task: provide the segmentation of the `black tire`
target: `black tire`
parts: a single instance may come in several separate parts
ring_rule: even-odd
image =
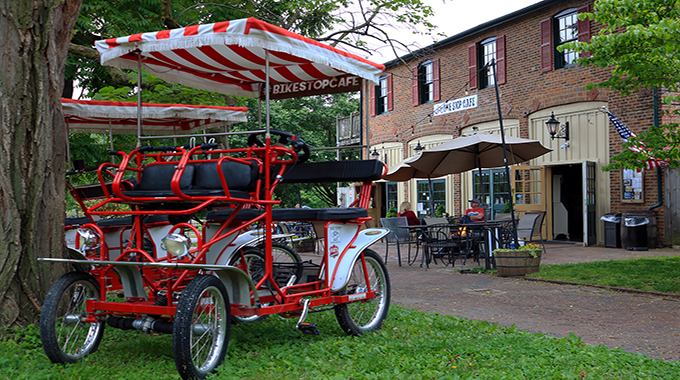
[[[91,274],[83,272],[70,272],[59,278],[50,288],[45,299],[40,320],[40,334],[44,352],[53,363],[74,363],[97,350],[102,338],[105,326],[104,321],[90,323],[83,321],[87,315],[86,304],[87,299],[100,299],[100,288],[98,283]]]
[[[337,319],[342,329],[348,334],[357,336],[380,329],[388,313],[389,308],[391,287],[387,270],[380,256],[370,249],[366,249],[357,259],[353,265],[347,286],[339,292],[344,295],[359,294],[365,292],[368,288],[362,262],[362,255],[365,261],[371,288],[377,291],[376,297],[366,300],[360,300],[348,303],[336,304],[334,308]]]
[[[272,246],[273,268],[273,273],[274,279],[278,286],[282,287],[286,286],[292,276],[295,275],[295,280],[293,284],[300,282],[303,272],[303,266],[301,257],[293,248],[285,244],[274,242]],[[264,244],[261,244],[256,247],[262,252],[264,258]]]
[[[173,327],[173,350],[177,369],[182,379],[203,379],[213,372],[224,361],[230,336],[230,304],[226,288],[218,277],[211,275],[201,275],[192,280],[182,293],[176,311]]]

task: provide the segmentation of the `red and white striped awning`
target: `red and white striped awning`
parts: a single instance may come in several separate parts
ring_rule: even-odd
[[[230,122],[246,122],[247,107],[232,107],[176,104],[164,104],[142,103],[142,123],[144,135],[156,135],[183,134],[195,129],[217,127],[222,126]],[[110,128],[113,134],[137,134],[138,103],[134,102],[83,100],[66,99],[62,99],[63,114],[71,132],[75,131],[83,133],[98,133],[107,132]]]
[[[101,56],[101,64],[130,69],[137,69],[138,54],[141,54],[143,67],[152,74],[166,81],[185,85],[204,90],[233,95],[256,97],[260,96],[260,86],[265,80],[265,58],[268,50],[271,83],[306,82],[334,78],[348,73],[376,83],[385,66],[375,63],[352,54],[253,18],[249,18],[163,31],[136,34],[129,36],[96,41],[95,46]]]

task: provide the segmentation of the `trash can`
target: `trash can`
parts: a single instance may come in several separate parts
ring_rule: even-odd
[[[625,225],[628,229],[628,234],[627,249],[631,251],[648,251],[647,238],[648,237],[647,230],[647,226],[649,223],[649,219],[642,217],[630,217],[625,219]]]
[[[604,223],[604,243],[605,247],[614,248],[621,248],[621,239],[620,235],[621,221],[621,213],[607,213],[602,216],[601,219]]]
[[[627,248],[629,228],[625,224],[625,219],[635,217],[642,218],[646,218],[650,221],[647,225],[647,248],[654,248],[659,247],[658,231],[657,224],[657,218],[654,210],[640,209],[634,210],[622,210],[621,239],[622,248]]]

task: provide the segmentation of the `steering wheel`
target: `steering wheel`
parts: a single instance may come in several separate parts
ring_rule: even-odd
[[[304,163],[310,156],[310,150],[307,144],[300,137],[289,132],[274,129],[270,129],[271,134],[279,136],[279,143],[285,146],[291,145],[297,154],[298,152],[297,163]],[[247,142],[248,146],[254,146],[264,147],[265,144],[258,135],[262,133],[256,133],[249,135]]]

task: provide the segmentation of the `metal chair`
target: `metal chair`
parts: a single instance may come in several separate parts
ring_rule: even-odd
[[[542,234],[542,228],[546,212],[547,211],[527,211],[520,219],[517,224],[517,238],[527,243],[538,241],[542,247],[544,255],[546,253],[545,246],[545,240]],[[539,237],[536,240],[535,237]]]
[[[417,239],[413,237],[408,228],[402,228],[408,226],[407,217],[392,217],[390,218],[380,218],[381,225],[391,231],[385,238],[386,244],[385,263],[387,263],[388,254],[390,245],[395,245],[397,249],[398,261],[398,265],[401,266],[401,261],[400,246],[404,244],[408,245],[408,251],[407,262],[410,266],[414,261],[418,254],[417,245]],[[416,253],[411,261],[411,245],[416,244]]]

